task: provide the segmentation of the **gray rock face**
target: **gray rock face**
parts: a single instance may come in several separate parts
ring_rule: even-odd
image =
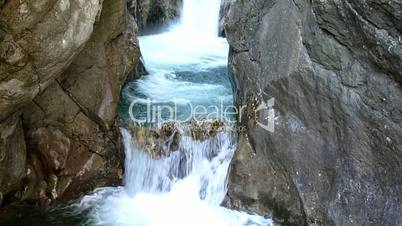
[[[265,214],[273,214],[275,218],[299,225],[402,225],[402,219],[402,147],[402,91],[401,87],[402,57],[401,25],[402,21],[402,5],[401,1],[295,0],[251,0],[247,1],[236,1],[230,9],[225,28],[227,37],[231,46],[230,67],[237,93],[237,103],[253,110],[261,103],[275,97],[275,132],[271,133],[259,126],[257,122],[264,122],[268,110],[259,111],[253,118],[246,115],[242,118],[242,125],[247,127],[247,133],[241,135],[239,149],[231,170],[229,192],[233,206]]]
[[[1,140],[0,151],[1,155],[0,162],[0,192],[4,194],[19,188],[22,177],[25,173],[26,151],[24,137],[20,117],[22,109],[38,94],[47,88],[73,60],[88,40],[92,32],[95,21],[101,10],[102,4],[98,0],[86,1],[51,1],[43,0],[34,2],[20,1],[0,1],[0,18],[0,126]]]
[[[128,0],[127,4],[129,11],[134,17],[138,25],[140,32],[152,32],[161,28],[165,25],[174,21],[179,17],[182,5],[182,0]]]
[[[224,29],[226,22],[227,15],[229,11],[231,5],[233,4],[234,0],[221,0],[221,3],[219,17],[219,30],[218,30],[220,38],[221,37],[225,37],[225,33]]]
[[[139,60],[140,54],[137,38],[137,29],[132,17],[127,14],[126,1],[120,0],[105,0],[103,1],[67,1],[26,3],[17,1],[7,1],[1,9],[0,26],[3,32],[0,47],[2,52],[0,64],[0,110],[0,122],[0,154],[5,157],[0,159],[0,192],[4,194],[17,191],[17,197],[23,200],[40,201],[46,205],[50,199],[78,197],[80,193],[97,187],[119,182],[122,172],[120,139],[116,124],[116,110],[120,95],[120,91],[128,75],[135,67]],[[25,22],[16,21],[15,10],[20,10],[22,14],[20,20]]]
[[[102,2],[98,0],[82,1],[58,1],[42,0],[40,1],[7,1],[2,7],[0,13],[0,57],[0,121],[4,120],[14,113],[16,109],[20,109],[33,99],[37,94],[45,89],[73,60],[90,37],[95,21],[101,10]]]

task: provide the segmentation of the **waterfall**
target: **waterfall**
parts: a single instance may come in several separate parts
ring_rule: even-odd
[[[225,131],[218,132],[204,139],[196,139],[192,136],[184,134],[180,136],[177,149],[169,154],[158,159],[153,159],[139,143],[139,138],[135,136],[127,129],[121,128],[125,153],[125,164],[124,187],[108,188],[100,188],[82,199],[76,206],[81,212],[89,212],[88,225],[121,226],[240,226],[250,225],[261,226],[272,225],[271,220],[262,217],[228,209],[221,206],[227,192],[227,181],[229,166],[236,148],[236,133]],[[228,45],[225,39],[217,37],[217,32],[220,0],[184,0],[183,14],[179,23],[167,33],[140,37],[141,49],[149,74],[130,84],[123,92],[123,103],[129,103],[136,100],[149,98],[154,103],[167,105],[177,101],[180,103],[176,113],[180,115],[187,111],[181,103],[189,103],[201,106],[228,106],[233,104],[233,96],[226,69],[227,65]],[[135,106],[131,115],[138,117],[146,117],[145,106]],[[120,107],[120,118],[130,122],[127,112],[129,109],[127,104]],[[181,127],[187,127],[190,125],[185,123]]]
[[[221,0],[185,0],[183,3],[183,14],[180,21],[179,28],[187,32],[194,34],[205,36],[217,36],[218,32],[219,16],[220,6]]]
[[[125,187],[97,189],[94,193],[83,198],[77,206],[83,211],[89,209],[90,213],[89,225],[116,226],[262,226],[273,225],[271,221],[257,215],[251,215],[237,211],[227,209],[220,206],[226,194],[227,174],[230,162],[235,150],[232,133],[222,132],[211,138],[203,141],[196,141],[189,137],[185,137],[181,139],[179,150],[164,158],[157,160],[153,159],[136,145],[135,140],[127,129],[122,129],[122,133],[126,156],[126,163]]]
[[[167,157],[157,160],[152,159],[148,154],[138,148],[132,141],[131,133],[124,129],[122,131],[126,152],[126,166],[125,185],[129,195],[134,196],[139,193],[148,193],[157,194],[169,192],[182,187],[189,191],[194,192],[194,198],[199,196],[202,199],[213,205],[219,206],[226,194],[227,174],[229,165],[235,150],[235,146],[231,134],[227,132],[218,134],[204,141],[197,141],[187,136],[182,137],[179,144],[179,149]],[[185,186],[191,186],[186,189]]]

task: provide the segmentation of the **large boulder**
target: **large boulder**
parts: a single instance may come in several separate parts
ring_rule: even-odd
[[[239,149],[232,165],[228,195],[235,207],[265,214],[273,214],[275,219],[281,219],[287,223],[301,225],[393,225],[397,226],[402,224],[402,151],[402,95],[401,82],[402,64],[401,17],[402,1],[348,0],[252,0],[235,2],[230,9],[225,29],[231,48],[229,61],[237,96],[237,103],[255,114],[243,114],[241,123],[248,131],[240,136]],[[270,108],[257,108],[271,99],[275,97],[275,118],[275,132],[269,131],[260,125],[266,124]]]
[[[102,1],[96,0],[83,1],[75,0],[71,1],[63,0],[57,1],[41,0],[39,1],[5,1],[0,11],[0,121],[4,120],[31,101],[39,92],[44,91],[48,85],[67,68],[89,39],[92,33],[95,21],[102,8]]]
[[[56,1],[43,0],[39,1],[0,1],[0,128],[1,138],[0,151],[1,155],[0,166],[0,192],[6,194],[11,191],[19,189],[22,177],[25,172],[26,153],[24,136],[20,116],[23,107],[30,103],[33,98],[48,87],[69,65],[84,46],[91,36],[96,19],[99,15],[102,7],[102,2],[98,0],[82,1]]]
[[[26,108],[23,115],[24,123],[27,129],[27,142],[30,159],[38,159],[43,170],[36,177],[47,180],[57,178],[58,183],[55,187],[57,196],[64,194],[64,198],[77,197],[80,193],[97,187],[120,183],[123,169],[118,127],[116,123],[116,111],[120,96],[120,92],[128,74],[138,62],[140,54],[135,24],[131,16],[127,15],[125,1],[104,0],[102,12],[91,37],[85,47],[63,74],[46,90],[34,99],[31,105]],[[40,179],[35,182],[40,184]]]
[[[0,64],[0,155],[0,193],[24,200],[41,200],[43,204],[48,204],[51,199],[67,199],[79,196],[81,192],[87,191],[96,187],[120,183],[122,172],[122,157],[119,132],[116,123],[116,111],[121,89],[128,74],[133,73],[140,56],[136,25],[133,19],[127,12],[126,1],[122,0],[61,1],[7,1],[0,4],[0,49],[1,53]]]

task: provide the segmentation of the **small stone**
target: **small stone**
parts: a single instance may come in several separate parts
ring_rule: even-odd
[[[52,200],[53,200],[57,199],[58,195],[57,193],[58,177],[55,175],[51,175],[48,180],[48,183],[47,192],[50,196]]]

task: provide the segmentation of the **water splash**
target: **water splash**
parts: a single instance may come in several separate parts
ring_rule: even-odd
[[[192,34],[196,34],[205,37],[216,37],[218,33],[218,29],[219,15],[221,0],[188,0],[184,1],[183,10],[183,14],[179,25],[177,30]]]
[[[126,186],[118,188],[104,188],[96,190],[92,195],[87,196],[77,205],[78,209],[85,210],[90,209],[90,224],[96,225],[129,226],[207,226],[219,226],[272,225],[271,221],[261,217],[227,209],[219,206],[227,192],[227,171],[235,149],[232,134],[225,132],[219,133],[214,137],[204,141],[195,141],[189,137],[183,137],[180,142],[179,150],[168,157],[158,160],[151,159],[148,155],[137,147],[130,133],[122,128],[126,155]]]
[[[188,136],[182,137],[179,143],[179,147],[178,151],[174,152],[169,156],[158,160],[151,159],[146,153],[136,147],[135,143],[131,142],[131,136],[127,130],[122,130],[127,154],[126,160],[127,172],[125,177],[127,193],[133,196],[139,193],[151,193],[156,194],[170,192],[174,186],[176,190],[180,185],[188,183],[192,185],[192,191],[211,204],[216,205],[220,205],[227,192],[227,182],[226,178],[229,165],[235,151],[235,147],[231,134],[227,132],[218,134],[210,139],[203,141],[197,141]]]

